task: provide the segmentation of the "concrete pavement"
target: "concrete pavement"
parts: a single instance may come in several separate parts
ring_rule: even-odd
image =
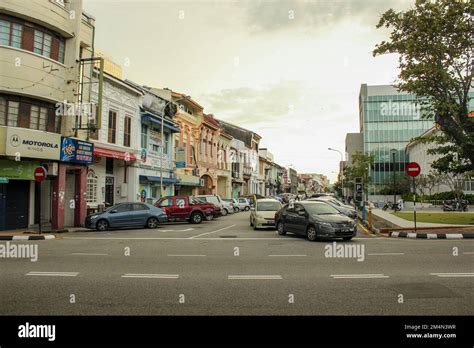
[[[291,314],[314,315],[337,314],[367,315],[372,314],[461,314],[472,315],[474,311],[474,287],[473,276],[474,240],[433,240],[428,243],[420,240],[373,238],[362,233],[350,242],[341,242],[336,244],[363,247],[363,261],[351,257],[328,257],[327,250],[333,241],[312,242],[291,235],[279,236],[272,230],[255,231],[250,228],[247,213],[240,213],[197,225],[183,224],[163,226],[156,230],[129,230],[101,232],[77,232],[64,234],[58,239],[47,241],[10,242],[27,244],[36,243],[39,249],[38,262],[25,259],[0,259],[0,314],[119,314],[160,314],[181,315],[234,314],[245,315],[268,314]],[[453,255],[453,247],[458,249],[457,257]]]

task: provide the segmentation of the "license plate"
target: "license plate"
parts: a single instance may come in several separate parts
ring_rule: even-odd
[[[268,220],[267,223],[269,224],[273,224],[276,222],[273,220]]]

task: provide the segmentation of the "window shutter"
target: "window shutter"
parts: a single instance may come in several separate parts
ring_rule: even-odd
[[[53,108],[48,108],[47,123],[46,127],[46,131],[51,132],[56,132],[55,121],[55,109]]]
[[[59,59],[59,40],[53,36],[51,46],[50,58],[58,61]]]
[[[34,29],[25,25],[23,25],[22,36],[22,49],[24,49],[33,52],[34,50]]]
[[[30,114],[31,104],[22,102],[20,102],[19,108],[18,123],[18,127],[29,128],[30,124]]]

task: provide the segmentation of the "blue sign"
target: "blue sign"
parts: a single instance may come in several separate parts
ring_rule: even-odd
[[[91,143],[71,138],[62,137],[61,144],[60,157],[60,161],[66,162],[86,164],[91,164],[93,159],[93,153],[94,145]]]
[[[176,162],[176,168],[186,168],[186,162]]]

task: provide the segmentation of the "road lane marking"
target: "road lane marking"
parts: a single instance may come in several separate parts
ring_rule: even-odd
[[[465,254],[469,255],[474,254],[474,252],[463,252],[463,254]]]
[[[31,276],[61,276],[74,277],[78,275],[80,273],[76,272],[33,272],[33,271],[26,274],[24,275]]]
[[[76,255],[93,256],[106,256],[109,254],[103,253],[71,253],[72,255]]]
[[[474,273],[430,273],[430,275],[433,275],[439,277],[474,277]]]
[[[179,275],[175,274],[127,274],[120,276],[123,278],[140,278],[159,279],[178,279],[179,277]]]
[[[223,230],[225,230],[236,226],[236,224],[232,225],[213,231],[209,232],[207,232],[203,233],[196,236],[189,237],[189,239],[194,239],[198,237],[214,233],[219,232]]]
[[[206,257],[206,255],[189,255],[181,254],[183,255],[173,254],[169,254],[166,256],[171,257]]]
[[[281,275],[229,275],[228,278],[228,280],[281,280],[283,279]]]
[[[375,256],[382,256],[387,255],[391,256],[396,255],[404,255],[404,253],[368,253],[368,255]]]
[[[371,279],[384,278],[388,278],[390,277],[383,274],[342,274],[340,275],[329,275],[334,279]]]
[[[180,230],[170,229],[166,229],[158,230],[158,232],[182,232],[191,231],[195,229],[193,228],[189,228]]]
[[[309,243],[306,239],[300,238],[273,237],[246,237],[228,238],[212,237],[206,238],[192,239],[195,237],[64,237],[61,239],[88,240],[184,240],[190,241],[192,240],[196,241],[209,240],[227,241],[244,240],[276,240],[284,242],[302,242]],[[385,239],[390,240],[396,242],[400,242],[392,238],[386,238],[381,237],[377,238],[352,238],[352,240],[374,241],[378,241],[380,239]]]
[[[292,255],[291,254],[287,255],[267,255],[270,257],[305,257],[308,255],[304,254],[299,254],[301,255],[296,254]]]
[[[362,225],[363,224],[358,223],[358,227],[360,227],[363,233],[371,237],[376,237],[377,235],[372,233]]]

